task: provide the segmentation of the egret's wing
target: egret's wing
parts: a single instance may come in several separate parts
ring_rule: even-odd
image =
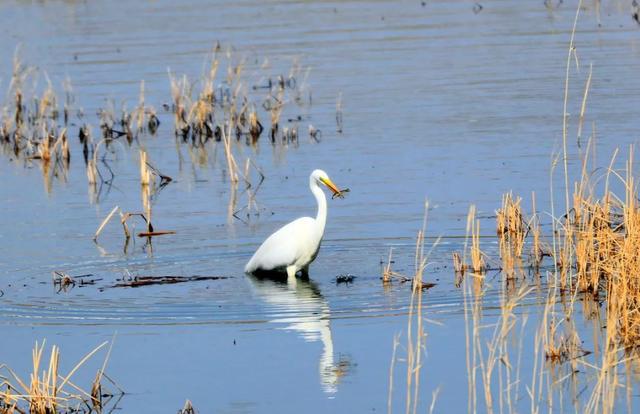
[[[310,236],[313,232],[314,219],[308,217],[304,217],[287,224],[268,237],[258,249],[246,266],[245,271],[251,273],[258,269],[267,271],[282,268],[293,264],[300,255],[300,250],[305,244],[305,238]]]

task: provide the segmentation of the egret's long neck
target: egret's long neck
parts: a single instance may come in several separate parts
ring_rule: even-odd
[[[311,181],[310,186],[311,190],[316,199],[318,206],[318,210],[316,218],[316,222],[318,223],[318,227],[320,231],[320,234],[323,234],[326,221],[327,213],[327,203],[325,195],[322,190],[315,181]]]

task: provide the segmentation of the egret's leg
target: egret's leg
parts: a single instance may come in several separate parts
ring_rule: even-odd
[[[288,278],[287,281],[288,284],[295,287],[297,282],[296,279],[296,274],[297,270],[295,265],[291,265],[286,268]]]
[[[301,270],[301,278],[305,279],[309,279],[309,265],[305,265]]]

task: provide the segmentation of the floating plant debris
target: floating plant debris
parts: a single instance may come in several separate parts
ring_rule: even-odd
[[[176,234],[176,232],[174,231],[152,231],[150,232],[141,232],[136,235],[139,237],[149,237],[165,235]]]
[[[52,271],[53,278],[53,282],[54,286],[58,288],[58,292],[62,291],[66,291],[68,288],[76,286],[94,285],[97,282],[102,280],[101,278],[97,278],[92,274],[85,274],[73,276],[61,271]]]
[[[211,281],[229,279],[229,276],[201,276],[196,275],[192,276],[138,276],[119,279],[119,282],[111,286],[112,288],[127,287],[132,287],[132,288],[145,286],[156,285],[175,284],[180,283],[200,281]]]

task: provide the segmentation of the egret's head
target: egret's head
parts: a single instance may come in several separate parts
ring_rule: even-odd
[[[318,169],[312,172],[310,177],[312,182],[318,185],[322,184],[327,187],[335,194],[339,194],[341,193],[337,186],[332,182],[326,172],[322,170]]]

